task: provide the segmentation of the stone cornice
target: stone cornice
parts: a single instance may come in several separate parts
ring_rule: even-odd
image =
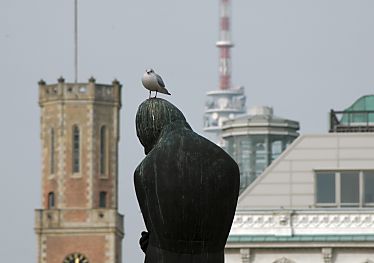
[[[103,229],[109,230],[110,228],[123,234],[124,232],[124,222],[123,215],[119,214],[115,209],[55,209],[45,210],[39,209],[41,210],[35,210],[35,232],[46,231],[56,231],[61,230],[66,231],[69,229],[74,229],[76,232],[78,228],[83,231],[92,231],[93,228],[98,230]],[[68,213],[73,213],[76,212],[82,212],[86,213],[86,220],[82,221],[67,220],[64,216]]]
[[[270,235],[281,236],[304,235],[326,235],[331,234],[335,235],[339,234],[344,235],[374,235],[374,211],[352,211],[348,210],[332,211],[320,211],[316,210],[304,211],[279,210],[271,212],[265,211],[254,211],[240,212],[235,215],[230,235]]]

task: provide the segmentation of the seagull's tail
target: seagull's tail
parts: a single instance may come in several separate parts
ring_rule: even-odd
[[[171,93],[169,93],[169,92],[166,88],[162,88],[159,92],[164,94],[171,95]]]

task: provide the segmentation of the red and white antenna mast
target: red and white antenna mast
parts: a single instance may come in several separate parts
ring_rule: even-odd
[[[78,81],[78,0],[74,0],[74,78],[76,84]]]
[[[220,10],[219,29],[220,27],[219,36],[219,40],[216,44],[220,51],[219,60],[219,88],[222,90],[231,89],[231,62],[230,49],[234,46],[232,42],[231,35],[231,27],[230,29],[231,21],[231,0],[220,0]]]
[[[218,90],[215,90],[207,92],[207,99],[205,104],[204,123],[204,131],[214,133],[219,137],[225,121],[232,119],[241,114],[245,113],[246,109],[245,105],[246,99],[244,92],[244,87],[233,87],[231,83],[231,58],[230,51],[233,46],[231,35],[231,0],[219,0],[220,7],[219,8],[219,39],[216,43],[216,45],[219,49],[219,81]]]

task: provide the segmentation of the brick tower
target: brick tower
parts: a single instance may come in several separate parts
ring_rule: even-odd
[[[123,216],[118,213],[118,153],[119,131],[119,113],[121,105],[121,84],[116,80],[110,85],[95,84],[95,79],[91,78],[88,83],[66,83],[61,77],[56,84],[47,85],[44,81],[39,81],[39,102],[41,109],[42,176],[42,208],[35,211],[35,230],[38,240],[38,263],[121,263],[121,243],[124,235]]]

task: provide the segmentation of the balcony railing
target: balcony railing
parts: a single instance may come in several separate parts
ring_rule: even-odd
[[[330,128],[329,132],[374,132],[374,111],[338,111],[330,110]]]

